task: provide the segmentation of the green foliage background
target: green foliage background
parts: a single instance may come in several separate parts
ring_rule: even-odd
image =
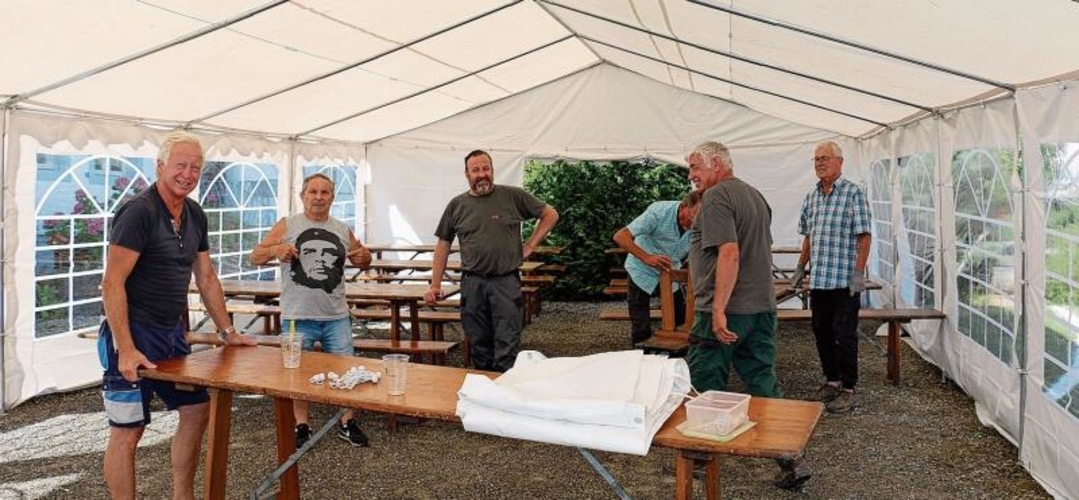
[[[660,200],[680,200],[690,189],[686,169],[677,165],[627,162],[597,163],[585,161],[576,163],[559,160],[552,163],[534,160],[526,165],[524,188],[552,206],[559,212],[560,219],[543,244],[564,247],[560,255],[544,258],[547,263],[560,263],[567,266],[566,272],[559,276],[552,288],[544,291],[545,296],[557,300],[589,300],[603,298],[602,291],[610,281],[609,268],[621,265],[621,258],[609,258],[603,251],[616,246],[611,238],[615,232],[628,224],[650,204]],[[526,229],[526,237],[531,234],[531,227]]]

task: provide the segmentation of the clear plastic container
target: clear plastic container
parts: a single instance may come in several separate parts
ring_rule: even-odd
[[[748,420],[748,408],[751,395],[718,391],[707,391],[685,404],[687,415],[687,426],[697,432],[701,432],[720,436],[729,434]]]

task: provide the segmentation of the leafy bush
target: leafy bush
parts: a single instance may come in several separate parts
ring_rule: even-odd
[[[560,276],[549,294],[551,298],[565,300],[589,300],[603,297],[602,291],[610,281],[609,270],[612,265],[621,266],[621,259],[608,258],[604,251],[615,246],[611,238],[615,232],[628,224],[650,204],[660,200],[680,200],[690,189],[686,170],[676,165],[617,161],[612,163],[570,162],[560,161],[546,163],[535,160],[526,165],[524,188],[551,205],[560,213],[560,219],[544,244],[564,247],[562,254],[545,259],[550,263],[560,263],[567,266],[567,271]],[[530,235],[533,227],[528,227],[525,234]]]

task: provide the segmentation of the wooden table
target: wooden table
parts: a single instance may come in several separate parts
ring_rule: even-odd
[[[272,396],[274,400],[278,462],[283,464],[295,451],[293,399],[338,406],[448,421],[459,421],[455,413],[458,392],[467,373],[496,374],[450,367],[410,364],[406,393],[402,396],[388,396],[385,384],[362,384],[351,390],[337,390],[309,384],[308,379],[315,374],[331,371],[342,373],[358,363],[357,359],[316,352],[303,352],[300,369],[283,369],[280,349],[266,347],[242,347],[228,346],[157,363],[157,368],[139,371],[143,377],[208,387],[216,390],[211,391],[209,430],[206,447],[204,498],[226,498],[227,463],[233,392],[243,392]],[[684,409],[677,410],[656,435],[652,445],[676,449],[676,498],[691,498],[694,462],[704,463],[708,472],[707,495],[709,499],[719,499],[719,454],[774,458],[796,458],[803,452],[823,409],[821,403],[759,398],[752,398],[748,416],[758,425],[726,444],[683,436],[674,428],[685,419]],[[280,477],[280,499],[300,498],[298,466],[292,466]],[[382,371],[381,360],[363,358],[362,363],[373,371]]]
[[[372,261],[370,268],[382,272],[423,271],[433,271],[434,261],[428,260],[399,260],[377,259]],[[533,273],[541,267],[544,263],[533,261],[524,261],[519,268],[521,273],[527,275]],[[452,260],[447,262],[445,271],[462,272],[462,262]]]
[[[374,254],[376,259],[381,259],[383,252],[409,252],[413,253],[409,260],[414,259],[420,255],[426,253],[433,253],[435,250],[435,244],[367,244],[366,247]],[[557,246],[539,246],[534,249],[533,254],[542,255],[557,255],[561,253],[564,248]],[[460,249],[459,245],[453,245],[449,248],[451,253],[458,253]]]
[[[412,339],[420,339],[418,315],[419,305],[428,289],[428,285],[412,284],[393,284],[366,282],[345,282],[346,300],[358,300],[363,299],[384,300],[390,303],[390,327],[391,339],[394,344],[400,342],[402,321],[400,310],[404,305],[408,308]],[[226,297],[247,296],[266,298],[280,297],[281,285],[280,281],[255,281],[221,280],[222,290]],[[455,294],[460,290],[456,285],[445,285],[442,289],[447,296]]]

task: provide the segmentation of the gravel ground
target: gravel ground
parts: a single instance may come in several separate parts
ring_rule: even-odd
[[[861,354],[861,407],[846,416],[824,415],[808,445],[807,456],[815,475],[800,494],[773,488],[774,462],[760,459],[724,458],[721,467],[723,494],[725,498],[1049,498],[1016,460],[1016,447],[976,421],[972,400],[950,383],[942,381],[940,372],[904,346],[903,388],[887,385],[882,351],[864,342]],[[401,426],[389,434],[385,418],[366,412],[361,420],[372,441],[371,448],[354,448],[329,434],[301,461],[301,482],[305,498],[492,498],[611,498],[615,495],[575,449],[467,433],[454,424],[434,422]],[[97,389],[38,397],[0,417],[0,498],[107,498],[100,468],[106,431]],[[523,347],[554,356],[576,356],[628,347],[628,324],[597,322],[599,309],[619,304],[547,303],[541,316],[524,332]],[[229,497],[244,498],[274,466],[272,401],[258,397],[238,397],[235,402],[229,472]],[[644,457],[599,452],[595,454],[633,498],[671,498],[675,478],[664,467],[673,463],[673,452],[656,448]],[[780,324],[778,375],[789,398],[808,398],[820,382],[817,357],[808,324]],[[156,413],[138,454],[139,498],[166,498],[171,494],[168,437],[176,420],[170,413]],[[312,409],[313,422],[323,422],[335,410],[317,406]],[[863,323],[862,332],[875,332],[877,323]],[[460,353],[455,353],[449,363],[460,366]],[[455,341],[460,333],[446,332]]]

